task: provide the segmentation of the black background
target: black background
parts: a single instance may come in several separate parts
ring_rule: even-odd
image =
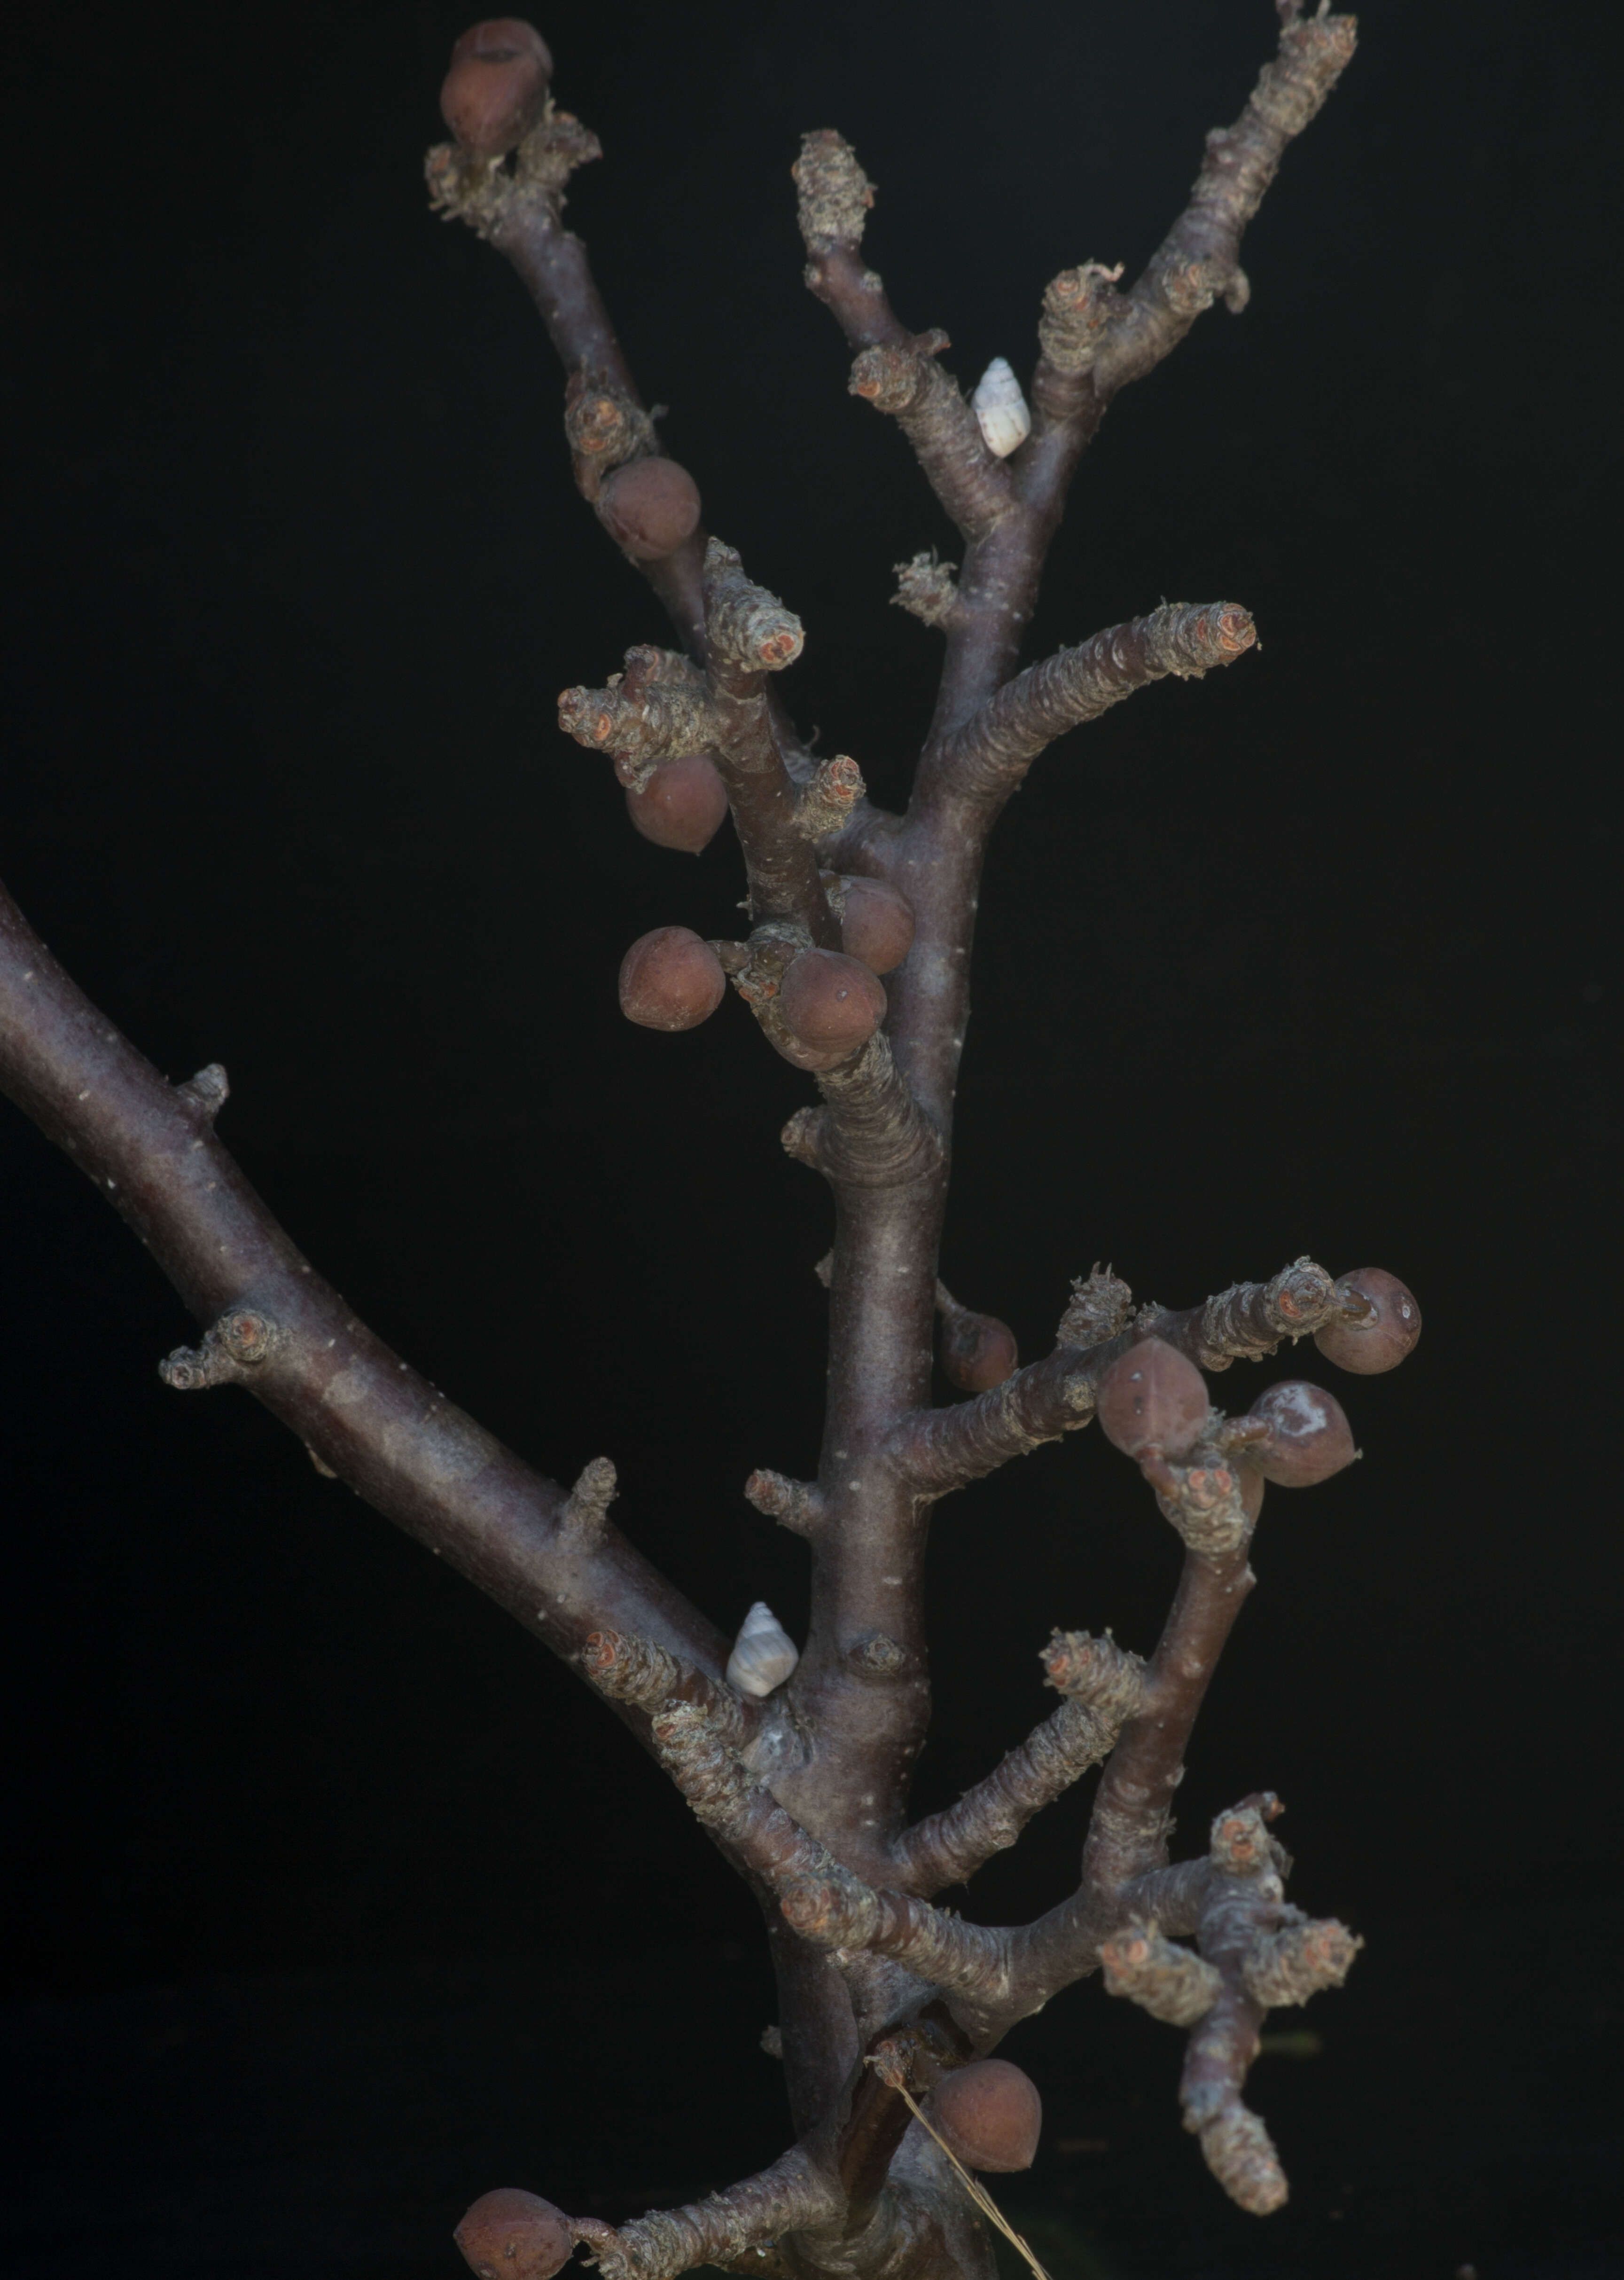
[[[1182,1834],[1266,1783],[1290,1805],[1296,1897],[1366,1935],[1349,1989],[1275,2026],[1312,2030],[1312,2059],[1267,2058],[1254,2080],[1294,2176],[1290,2208],[1265,2226],[1230,2210],[1176,2126],[1177,2038],[1095,1987],[1073,1991],[1012,2043],[1048,2099],[1045,2150],[1009,2194],[1057,2273],[1585,2276],[1624,2270],[1612,2176],[1617,1965],[1617,1488],[1605,1407],[1603,577],[1617,497],[1605,163],[1617,144],[1600,7],[1377,8],[1328,110],[1288,158],[1243,254],[1255,287],[1122,399],[1083,466],[1031,654],[1173,598],[1235,597],[1254,611],[1263,651],[1206,682],[1150,691],[1051,752],[998,828],[983,909],[945,1273],[1039,1352],[1071,1277],[1109,1257],[1141,1295],[1178,1304],[1310,1251],[1335,1271],[1374,1259],[1420,1294],[1428,1330],[1392,1376],[1343,1383],[1366,1461],[1312,1498],[1271,1498],[1254,1560],[1260,1585],[1191,1753]],[[735,1005],[687,1037],[629,1028],[613,1004],[625,944],[652,924],[729,932],[738,871],[724,837],[697,864],[632,836],[618,792],[550,724],[560,685],[602,679],[631,641],[662,637],[645,591],[573,495],[545,337],[513,279],[467,232],[431,219],[418,179],[460,12],[434,4],[40,13],[10,30],[4,872],[29,915],[95,998],[180,1077],[218,1056],[234,1084],[221,1133],[304,1248],[373,1326],[545,1471],[607,1451],[632,1536],[716,1616],[804,1619],[804,1552],[743,1504],[752,1465],[805,1469],[816,1449],[820,1183],[779,1152],[781,1118],[807,1095]],[[518,2181],[608,2215],[703,2188],[770,2159],[783,2142],[758,1927],[683,1808],[566,1673],[301,1452],[251,1404],[158,1383],[158,1357],[192,1334],[149,1262],[62,1160],[8,1111],[2,1125],[14,2271],[422,2278],[457,2269],[445,2235],[478,2191]],[[807,622],[786,693],[895,804],[928,708],[937,638],[887,605],[891,564],[951,535],[892,428],[845,394],[845,351],[804,289],[787,167],[812,126],[837,124],[881,188],[867,246],[906,320],[948,328],[969,381],[994,353],[1027,364],[1041,284],[1062,265],[1125,258],[1131,276],[1179,210],[1204,128],[1235,115],[1274,33],[1265,5],[641,4],[548,23],[559,94],[601,132],[569,218],[592,251],[666,446],[697,472],[713,528]],[[1043,1708],[1035,1652],[1055,1621],[1149,1647],[1176,1547],[1097,1437],[1043,1452],[941,1510],[933,1588],[939,1715],[920,1797],[936,1805],[985,1769]],[[1065,1887],[1075,1803],[978,1882],[988,1919],[1033,1914]]]

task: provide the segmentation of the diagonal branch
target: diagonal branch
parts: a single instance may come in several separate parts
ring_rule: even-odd
[[[612,1623],[648,1638],[720,1681],[727,1649],[720,1636],[621,1536],[591,1497],[573,1499],[531,1469],[388,1349],[301,1257],[211,1128],[227,1087],[218,1068],[173,1087],[89,1003],[0,888],[0,1084],[127,1221],[208,1334],[200,1349],[171,1358],[171,1384],[238,1383],[296,1433],[320,1466],[454,1567],[561,1654],[575,1654],[589,1630]]]
[[[659,1712],[650,1722],[655,1752],[699,1820],[742,1865],[776,1894],[793,1878],[843,1874],[834,1856],[789,1814],[765,1785],[746,1769],[724,1737],[727,1722],[691,1701],[677,1701]]]
[[[577,2229],[589,2244],[589,2258],[608,2280],[669,2280],[699,2265],[728,2265],[788,2234],[833,2224],[844,2214],[845,2196],[837,2182],[823,2171],[805,2148],[797,2145],[763,2171],[690,2206],[652,2213],[617,2228]]]
[[[757,925],[786,921],[800,926],[820,948],[839,949],[841,928],[819,876],[814,844],[799,825],[799,788],[785,766],[766,699],[767,678],[798,658],[804,640],[800,622],[779,600],[745,577],[738,553],[712,539],[704,561],[705,636],[716,763],[726,789],[746,867],[751,917]]]
[[[681,1703],[703,1714],[720,1742],[733,1750],[743,1747],[759,1724],[759,1706],[651,1641],[608,1629],[590,1633],[578,1659],[589,1680],[607,1698],[630,1704],[650,1714]]]
[[[1144,1667],[1141,1660],[1108,1639],[1058,1632],[1043,1656],[1048,1683],[1068,1697],[1058,1709],[952,1807],[920,1822],[904,1834],[893,1847],[897,1883],[909,1891],[925,1896],[966,1880],[996,1852],[1013,1845],[1027,1823],[1110,1753],[1126,1721],[1139,1705]]]
[[[1141,1308],[1132,1324],[1089,1346],[1064,1343],[985,1394],[948,1407],[917,1410],[898,1421],[890,1438],[889,1453],[920,1494],[937,1498],[1092,1420],[1099,1382],[1112,1365],[1136,1339],[1161,1338],[1207,1372],[1221,1371],[1237,1359],[1255,1360],[1274,1352],[1282,1340],[1310,1335],[1343,1313],[1332,1276],[1311,1259],[1303,1257],[1264,1283],[1238,1283],[1191,1309]],[[1112,1313],[1092,1323],[1087,1307],[1074,1301],[1061,1326],[1062,1339],[1121,1316],[1130,1294],[1116,1282],[1121,1298]]]
[[[1032,760],[1051,743],[1074,727],[1090,721],[1135,691],[1166,677],[1198,678],[1212,667],[1230,663],[1257,642],[1250,614],[1235,604],[1164,605],[1148,616],[1118,626],[1028,668],[1001,689],[952,738],[941,754],[942,776],[958,793],[984,806],[997,808],[1017,789]]]
[[[1093,371],[1096,392],[1104,401],[1153,367],[1182,339],[1197,318],[1220,297],[1234,313],[1246,306],[1251,286],[1238,261],[1241,236],[1260,205],[1288,143],[1312,120],[1355,52],[1358,23],[1352,16],[1330,14],[1324,0],[1312,16],[1303,18],[1300,0],[1277,0],[1282,22],[1277,55],[1264,67],[1242,113],[1232,127],[1212,130],[1189,202],[1158,248],[1104,335]]]
[[[916,1977],[950,1994],[969,1998],[975,2007],[995,2008],[1009,1999],[1014,1935],[1007,1930],[970,1923],[921,1899],[899,1891],[871,1886],[838,1866],[831,1872],[795,1876],[785,1881],[780,1898],[781,1910],[792,1929],[814,1945],[835,1951],[863,1951],[900,1963]]]
[[[976,538],[993,528],[1010,506],[1014,494],[1009,472],[988,448],[973,411],[953,380],[935,361],[950,343],[940,330],[914,335],[895,317],[879,275],[863,263],[860,248],[866,220],[875,194],[850,145],[833,129],[806,135],[792,173],[797,187],[799,226],[809,257],[805,282],[830,307],[850,344],[859,351],[850,374],[850,389],[898,419],[941,505],[966,537]]]
[[[463,220],[505,256],[534,301],[573,388],[566,416],[577,482],[607,534],[653,586],[690,655],[703,653],[701,574],[704,540],[697,521],[697,494],[689,530],[666,550],[643,555],[615,522],[612,486],[600,482],[604,467],[647,456],[653,447],[649,415],[591,272],[585,246],[561,221],[566,184],[574,169],[602,156],[596,136],[571,114],[548,104],[541,119],[506,160],[478,157],[453,143],[431,148],[425,165],[432,205],[446,218]]]
[[[1052,287],[1045,312],[1044,354],[1034,382],[1035,428],[1008,463],[1015,491],[1010,508],[967,546],[952,598],[939,597],[947,647],[933,725],[920,764],[900,863],[889,874],[915,905],[919,945],[894,990],[890,1031],[904,1070],[925,1107],[947,1128],[968,1010],[968,971],[980,863],[997,803],[960,798],[950,744],[1012,673],[1077,461],[1114,392],[1165,355],[1216,290],[1241,291],[1235,248],[1286,140],[1307,123],[1352,50],[1352,19],[1322,15],[1303,23],[1289,4],[1279,59],[1266,71],[1240,124],[1213,139],[1192,203],[1131,295],[1118,294],[1113,273],[1087,263]],[[860,202],[839,249],[814,258],[814,287],[834,304],[855,342],[894,337],[873,318],[884,296],[866,284],[856,248]]]
[[[1241,1539],[1222,1550],[1188,1549],[1171,1609],[1146,1675],[1141,1710],[1126,1726],[1100,1779],[1083,1851],[1081,1888],[1089,1903],[1111,1899],[1135,1879],[1166,1865],[1172,1799],[1182,1776],[1184,1752],[1220,1655],[1253,1581],[1246,1553],[1262,1490],[1260,1482],[1252,1481]],[[1237,1497],[1241,1487],[1222,1466],[1214,1466],[1207,1477]],[[1186,1536],[1200,1532],[1186,1521]]]
[[[1020,474],[1023,499],[1046,514],[1057,515],[1081,454],[1120,389],[1147,374],[1181,342],[1200,314],[1220,297],[1233,313],[1246,307],[1251,288],[1238,260],[1242,235],[1257,212],[1288,144],[1315,116],[1355,51],[1357,19],[1330,14],[1324,3],[1305,20],[1298,0],[1276,0],[1282,23],[1277,54],[1266,65],[1241,116],[1231,127],[1212,130],[1190,200],[1128,293],[1115,289],[1122,270],[1089,262],[1060,273],[1045,290],[1033,390],[1037,430]]]
[[[1006,465],[989,451],[971,404],[936,359],[950,344],[946,334],[935,329],[900,345],[885,344],[864,349],[854,360],[848,390],[895,419],[915,453],[935,494],[962,535],[970,541],[986,536],[1011,508],[1013,485]]]

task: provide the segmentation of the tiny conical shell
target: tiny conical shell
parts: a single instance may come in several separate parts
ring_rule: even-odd
[[[799,1660],[798,1651],[765,1602],[754,1603],[743,1621],[727,1667],[727,1678],[738,1690],[757,1698],[766,1697],[789,1677]]]
[[[1011,455],[1031,432],[1031,415],[1018,380],[1006,358],[997,358],[990,361],[972,397],[972,404],[985,443],[991,452],[1001,458]]]

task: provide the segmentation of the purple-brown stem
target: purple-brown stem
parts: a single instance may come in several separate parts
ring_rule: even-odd
[[[634,651],[619,688],[566,691],[565,722],[631,772],[713,745],[744,851],[757,934],[714,949],[780,1044],[771,997],[797,945],[840,943],[819,864],[893,884],[913,907],[914,945],[890,978],[888,1026],[819,1075],[823,1106],[792,1121],[788,1143],[833,1189],[828,1398],[816,1483],[758,1473],[757,1501],[804,1534],[812,1560],[812,1621],[800,1664],[765,1706],[742,1699],[724,1678],[725,1642],[625,1541],[606,1517],[613,1475],[599,1461],[569,1495],[535,1475],[383,1347],[298,1255],[212,1134],[223,1075],[171,1088],[82,999],[7,902],[0,904],[0,1067],[8,1089],[130,1221],[204,1328],[165,1368],[172,1385],[242,1384],[292,1427],[318,1460],[595,1675],[758,1892],[772,1930],[796,2146],[770,2169],[705,2203],[619,2227],[575,2223],[611,2280],[657,2280],[787,2241],[793,2266],[890,2280],[986,2268],[951,2180],[902,2145],[900,2035],[921,2067],[979,2049],[1099,1960],[1102,1944],[1143,1920],[1164,1940],[1198,1930],[1238,2047],[1265,1991],[1321,1983],[1342,1950],[1276,1914],[1229,1938],[1234,1860],[1166,1861],[1167,1808],[1205,1687],[1251,1578],[1245,1551],[1255,1515],[1216,1425],[1186,1465],[1147,1446],[1140,1463],[1188,1549],[1174,1606],[1149,1668],[1108,1662],[1079,1634],[1051,1649],[1053,1681],[1073,1698],[949,1814],[906,1829],[907,1791],[929,1714],[922,1579],[933,1498],[1089,1417],[1102,1375],[1132,1342],[1154,1335],[1209,1370],[1320,1326],[1338,1309],[1329,1278],[1308,1261],[1181,1314],[1140,1310],[1108,1275],[1079,1286],[1053,1354],[943,1413],[928,1407],[936,1267],[981,867],[996,815],[1043,744],[1165,673],[1197,673],[1241,653],[1253,629],[1238,605],[1168,605],[1011,677],[1073,473],[1116,391],[1160,361],[1214,297],[1244,305],[1238,246],[1288,141],[1310,120],[1352,51],[1352,21],[1281,1],[1281,46],[1234,127],[1212,135],[1189,205],[1128,292],[1097,261],[1061,273],[1044,295],[1030,438],[1000,459],[940,359],[946,336],[907,330],[859,250],[872,193],[853,151],[829,131],[807,138],[797,172],[811,282],[856,351],[851,388],[897,419],[967,547],[958,574],[915,561],[899,598],[946,636],[940,689],[905,817],[881,816],[844,776],[813,772],[766,678],[799,648],[799,624],[703,534],[691,480],[660,458],[653,426],[562,206],[571,171],[599,154],[591,132],[547,102],[511,153],[443,145],[428,159],[433,199],[499,248],[532,295],[566,371],[566,425],[581,492],[664,602],[689,662]],[[1033,1926],[999,1931],[933,1908],[924,1893],[972,1868],[1108,1749],[1075,1894]],[[1121,1966],[1190,1989],[1208,1983],[1147,1939]],[[888,2034],[892,2081],[859,2062]],[[920,2022],[942,1989],[938,2051]]]

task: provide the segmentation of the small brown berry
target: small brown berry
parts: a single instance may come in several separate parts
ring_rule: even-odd
[[[1018,1367],[1018,1348],[1013,1331],[1001,1320],[957,1306],[944,1315],[941,1340],[942,1366],[950,1381],[965,1392],[978,1393],[1003,1384]]]
[[[785,972],[779,1001],[785,1024],[797,1042],[815,1054],[833,1057],[820,1066],[831,1066],[859,1047],[874,1032],[885,1015],[887,1002],[884,990],[867,966],[842,953],[812,948],[798,954]]]
[[[662,847],[698,855],[714,836],[727,813],[727,795],[713,763],[701,753],[679,758],[658,766],[641,790],[627,789],[626,807],[634,827],[644,838]]]
[[[1195,1365],[1165,1341],[1151,1336],[1135,1345],[1112,1366],[1098,1387],[1097,1413],[1103,1431],[1114,1445],[1133,1457],[1155,1445],[1169,1459],[1181,1458],[1194,1444],[1208,1421],[1209,1405],[1205,1383]]]
[[[465,151],[489,160],[502,157],[520,142],[543,112],[552,71],[551,55],[534,27],[520,19],[501,19],[478,23],[457,40],[440,98],[442,115],[449,130]]]
[[[966,2168],[989,2172],[1013,2172],[1029,2168],[1035,2155],[1042,2128],[1042,2100],[1036,2086],[1020,2068],[997,2058],[975,2061],[945,2076],[930,2095],[928,2115],[942,2138]]]
[[[892,970],[905,958],[913,940],[915,928],[914,911],[905,897],[887,883],[861,877],[850,877],[844,882],[844,909],[840,924],[843,949],[881,975]]]
[[[652,1028],[675,1032],[697,1027],[714,1012],[726,990],[726,975],[716,953],[698,936],[684,927],[666,927],[651,931],[632,944],[620,968],[619,992],[621,1010],[630,1021]]]
[[[1333,1320],[1313,1335],[1320,1352],[1339,1367],[1358,1375],[1377,1374],[1395,1367],[1407,1356],[1419,1339],[1422,1326],[1419,1305],[1406,1287],[1386,1270],[1370,1267],[1342,1276],[1335,1288],[1338,1298],[1364,1302],[1369,1310],[1364,1321]]]
[[[673,553],[693,534],[700,517],[701,503],[697,487],[687,471],[671,459],[651,456],[635,459],[612,472],[598,492],[598,512],[612,537],[635,560],[652,560]]]
[[[550,2280],[571,2258],[574,2238],[568,2218],[550,2202],[520,2188],[504,2188],[488,2192],[474,2202],[463,2217],[453,2236],[457,2247],[479,2280]]]
[[[1250,1415],[1270,1425],[1269,1437],[1251,1453],[1265,1481],[1281,1486],[1313,1485],[1344,1467],[1357,1454],[1349,1421],[1339,1403],[1329,1393],[1303,1381],[1288,1381],[1269,1388],[1252,1406]]]

